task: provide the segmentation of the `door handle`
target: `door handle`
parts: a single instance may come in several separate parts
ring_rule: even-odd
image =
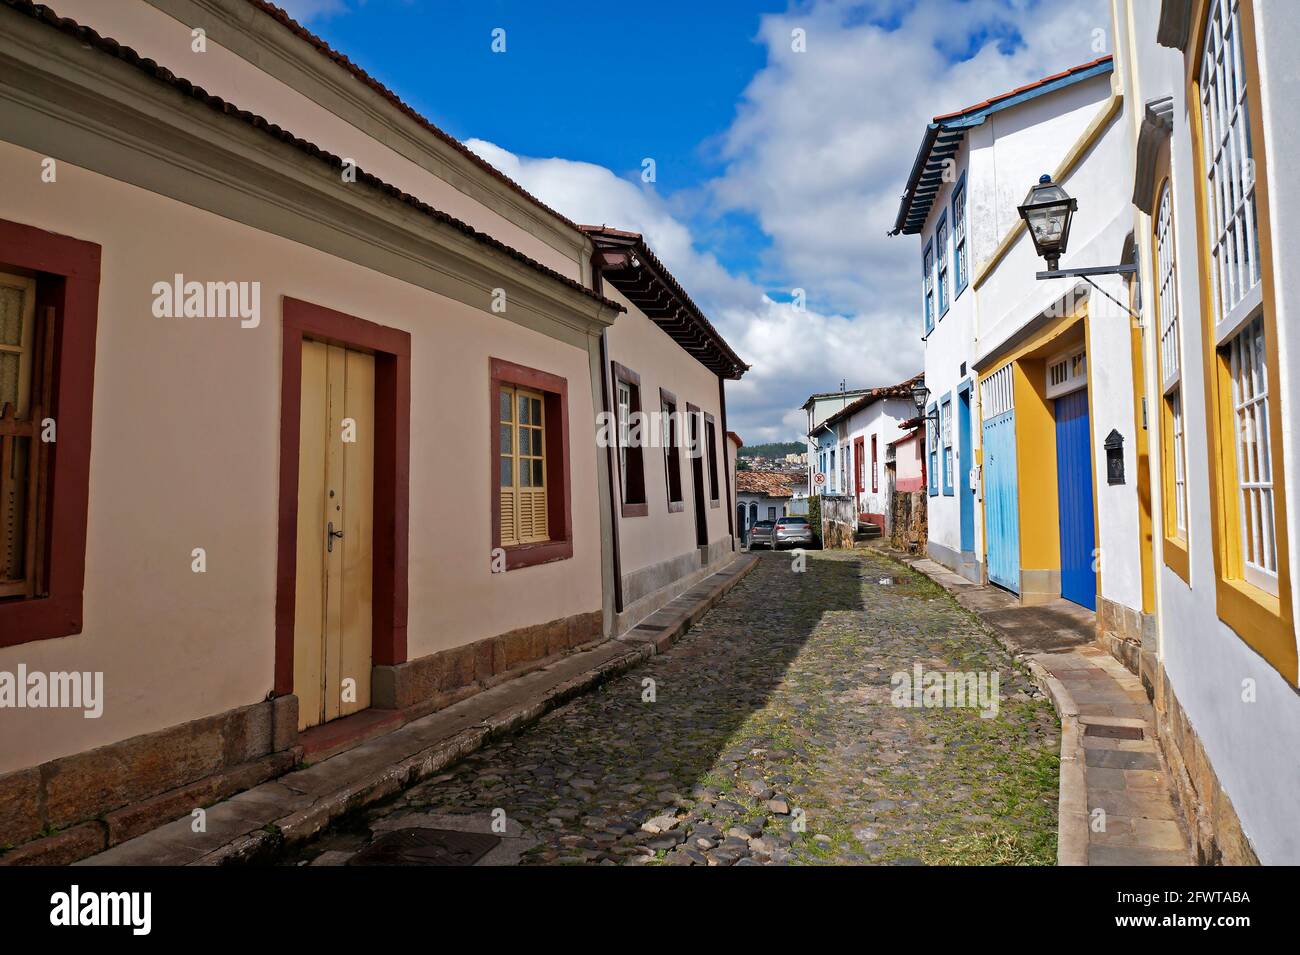
[[[333,543],[335,539],[343,539],[345,532],[335,531],[332,521],[327,523],[327,552],[332,552],[333,548]]]

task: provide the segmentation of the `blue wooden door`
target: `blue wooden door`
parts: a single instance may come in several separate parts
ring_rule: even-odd
[[[988,575],[991,581],[1015,593],[1020,594],[1019,535],[1015,426],[1014,409],[985,421],[983,425],[983,459]]]
[[[973,552],[975,544],[974,539],[974,493],[968,473],[975,459],[972,446],[971,393],[968,389],[959,392],[958,415],[959,461],[958,474],[954,476],[958,484],[958,490],[960,514],[960,550],[965,553]]]
[[[1096,610],[1096,574],[1094,569],[1095,535],[1089,411],[1087,390],[1080,390],[1055,400],[1061,575],[1061,596],[1091,610]]]

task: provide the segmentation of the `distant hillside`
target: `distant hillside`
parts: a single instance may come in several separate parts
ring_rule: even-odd
[[[775,442],[771,443],[749,446],[743,446],[740,450],[740,455],[751,456],[760,456],[770,458],[778,457],[782,458],[788,453],[799,453],[807,450],[807,445],[799,442]]]

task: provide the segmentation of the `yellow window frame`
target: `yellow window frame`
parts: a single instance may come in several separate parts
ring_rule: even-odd
[[[1293,626],[1280,400],[1282,396],[1276,344],[1278,340],[1266,151],[1263,129],[1253,0],[1239,0],[1241,66],[1245,74],[1255,178],[1263,321],[1268,348],[1266,358],[1274,513],[1274,537],[1277,554],[1278,593],[1274,595],[1244,580],[1240,521],[1237,517],[1238,480],[1230,371],[1227,354],[1217,343],[1211,274],[1210,198],[1207,194],[1200,79],[1205,47],[1205,33],[1214,0],[1196,0],[1195,29],[1188,46],[1186,85],[1192,127],[1201,309],[1210,467],[1211,530],[1218,617],[1292,684],[1297,685],[1297,651]]]

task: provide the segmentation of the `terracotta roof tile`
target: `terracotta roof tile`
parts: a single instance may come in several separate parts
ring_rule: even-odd
[[[792,484],[806,484],[807,476],[801,472],[786,472],[745,470],[736,472],[737,493],[759,494],[770,497],[784,498],[793,496]]]
[[[349,72],[358,80],[382,96],[415,122],[451,146],[535,205],[574,229],[578,228],[577,224],[533,195],[455,138],[438,127],[401,99],[398,95],[376,79],[342,53],[332,48],[326,41],[297,22],[282,8],[265,0],[245,0],[252,6],[272,18],[309,44],[321,54]]]
[[[180,93],[204,104],[213,110],[246,124],[338,170],[343,170],[343,159],[299,137],[258,115],[242,109],[175,74],[152,59],[140,56],[136,51],[69,18],[61,17],[48,6],[27,0],[0,0],[0,5],[44,23],[139,70]],[[516,249],[357,167],[355,181],[400,201],[441,224],[461,232],[480,243],[503,253],[533,269],[619,312],[625,311],[624,307],[604,297],[577,281],[532,259]]]
[[[850,416],[865,407],[876,401],[888,398],[911,397],[911,387],[919,380],[924,379],[924,373],[920,372],[903,382],[893,385],[874,388],[860,398],[856,400],[823,421],[821,426],[827,426]]]
[[[1042,78],[1033,82],[1003,93],[962,109],[933,117],[933,122],[937,123],[984,109],[999,102],[1087,70],[1113,60],[1113,55],[1107,55],[1094,60]]]

